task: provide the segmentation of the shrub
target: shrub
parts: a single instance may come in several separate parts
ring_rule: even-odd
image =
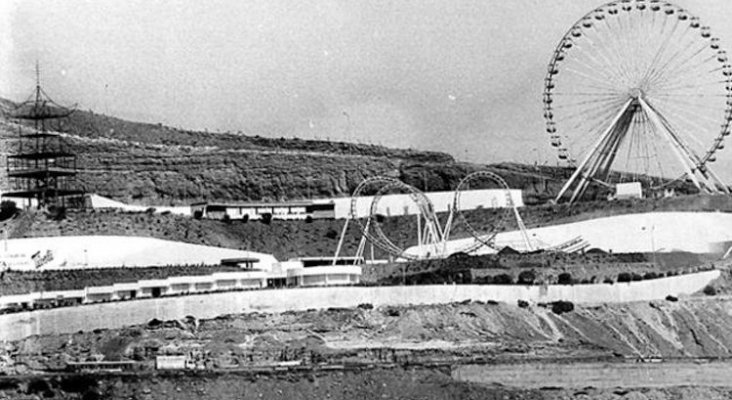
[[[536,274],[534,270],[526,270],[521,272],[518,276],[518,283],[528,285],[533,284],[536,278]]]
[[[401,314],[399,310],[395,308],[390,307],[385,310],[386,315],[392,317],[397,317]]]
[[[558,283],[564,285],[568,285],[573,283],[572,275],[567,272],[565,272],[558,275]]]
[[[617,282],[629,282],[632,280],[632,276],[631,274],[626,272],[621,272],[623,273],[619,273],[617,278]]]
[[[365,310],[369,310],[373,309],[373,305],[369,303],[362,303],[358,305],[357,308]]]
[[[646,280],[651,279],[655,279],[659,277],[659,276],[657,273],[653,272],[648,272],[643,275],[643,279]]]
[[[15,202],[7,200],[3,200],[5,201],[0,202],[0,221],[6,220],[15,216],[19,211]]]
[[[494,284],[512,284],[513,282],[513,278],[511,275],[507,274],[500,274],[495,276],[494,276],[492,280]]]
[[[51,206],[48,209],[47,217],[55,221],[61,221],[65,219],[67,215],[66,211],[67,211],[65,207]]]
[[[270,213],[264,213],[263,215],[262,213],[261,219],[262,223],[268,225],[271,223],[272,219],[272,214]]]
[[[669,295],[665,298],[667,301],[676,302],[678,301],[678,299],[677,297],[672,295]]]
[[[518,307],[521,308],[527,308],[529,307],[529,303],[527,301],[523,300],[518,300]]]
[[[198,220],[202,219],[203,215],[203,211],[199,210],[196,210],[193,214],[193,218]]]
[[[703,290],[704,295],[713,296],[717,294],[717,290],[714,286],[710,285],[707,285]]]
[[[338,237],[338,232],[335,230],[331,228],[326,232],[325,236],[330,239],[334,239]]]
[[[637,273],[633,273],[631,276],[632,281],[639,281],[643,280],[643,276]]]
[[[231,223],[231,218],[228,214],[224,214],[223,218],[222,219],[223,222],[229,224],[227,223]]]
[[[552,303],[552,312],[553,312],[558,315],[565,313],[570,312],[574,310],[574,305],[572,302],[566,301],[557,301]]]
[[[613,280],[610,278],[605,278],[603,281],[603,283],[608,284],[614,284],[614,280]]]
[[[309,215],[307,217],[306,215],[305,222],[308,223],[312,223],[313,221],[313,217]]]
[[[242,223],[247,223],[249,220],[249,216],[250,215],[246,214],[242,217],[242,220],[241,218]]]

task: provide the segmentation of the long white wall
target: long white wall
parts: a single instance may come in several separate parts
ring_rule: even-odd
[[[253,268],[269,270],[276,261],[272,255],[239,250],[191,244],[144,237],[110,236],[65,236],[34,238],[12,239],[0,242],[0,270],[3,264],[9,268],[20,270],[35,270],[40,262],[40,269],[104,268],[109,267],[138,267],[194,264],[216,265],[224,258],[233,258],[252,257],[260,260]]]
[[[461,192],[460,207],[464,210],[470,210],[478,208],[492,208],[507,207],[506,191],[498,189],[486,189],[484,190],[470,190]],[[384,195],[380,200],[378,209],[381,214],[388,216],[414,215],[418,212],[418,208],[408,195],[404,194]],[[424,192],[433,204],[436,212],[448,212],[453,204],[455,191],[442,191],[440,192]],[[351,197],[347,198],[334,198],[336,219],[348,218],[351,211]],[[357,198],[357,218],[367,217],[370,213],[373,196],[363,196]],[[516,207],[523,207],[522,191],[518,189],[510,189],[510,193],[512,201]]]
[[[724,253],[732,242],[732,213],[712,212],[655,212],[623,215],[595,219],[573,223],[548,226],[527,230],[528,234],[535,247],[546,247],[555,246],[579,237],[588,242],[590,247],[618,253],[623,252],[662,252],[683,251],[695,253]],[[496,238],[496,246],[500,248],[507,245],[519,249],[525,247],[519,231],[499,233]],[[448,246],[449,254],[464,247],[473,239],[449,241]],[[482,247],[476,254],[494,252],[490,248]]]
[[[448,285],[369,287],[342,287],[262,290],[243,292],[232,292],[195,296],[164,298],[100,304],[0,315],[0,340],[16,340],[33,335],[59,333],[68,333],[99,328],[113,329],[136,324],[142,324],[154,318],[162,320],[178,319],[190,315],[203,319],[213,318],[219,315],[260,311],[273,312],[296,311],[314,308],[343,307],[354,307],[362,303],[370,303],[374,305],[438,304],[462,301],[470,299],[485,301],[490,300],[514,303],[520,299],[535,302],[548,302],[560,300],[567,300],[577,303],[611,303],[663,299],[668,295],[681,295],[697,292],[721,274],[719,270],[704,272],[652,280],[618,284],[528,286],[510,285]]]

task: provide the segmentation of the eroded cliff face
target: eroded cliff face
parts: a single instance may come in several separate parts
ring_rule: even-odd
[[[403,165],[417,163],[453,164],[453,158],[445,153],[387,148],[382,146],[311,140],[266,138],[229,133],[194,132],[157,125],[131,122],[78,110],[62,125],[66,148],[79,156],[79,183],[86,191],[137,204],[181,204],[203,200],[219,201],[274,200],[346,196],[366,177],[378,175],[398,176]],[[17,136],[20,129],[28,133],[30,129],[4,117],[0,117],[0,163],[5,164],[6,156],[18,150]],[[7,176],[1,176],[0,188],[7,187]]]

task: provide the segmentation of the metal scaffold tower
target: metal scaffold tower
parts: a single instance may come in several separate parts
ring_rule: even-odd
[[[36,89],[29,99],[19,105],[10,113],[10,117],[18,122],[18,135],[7,158],[8,189],[1,195],[5,197],[26,199],[28,206],[37,204],[38,208],[53,207],[77,207],[83,205],[83,191],[76,188],[77,162],[76,155],[68,151],[63,142],[61,133],[63,121],[73,113],[75,109],[61,106],[53,101],[41,88],[39,68],[36,64]]]

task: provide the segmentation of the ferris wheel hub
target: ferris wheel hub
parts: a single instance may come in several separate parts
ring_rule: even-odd
[[[643,90],[640,88],[631,88],[628,94],[631,99],[636,100],[645,98],[645,94]]]

